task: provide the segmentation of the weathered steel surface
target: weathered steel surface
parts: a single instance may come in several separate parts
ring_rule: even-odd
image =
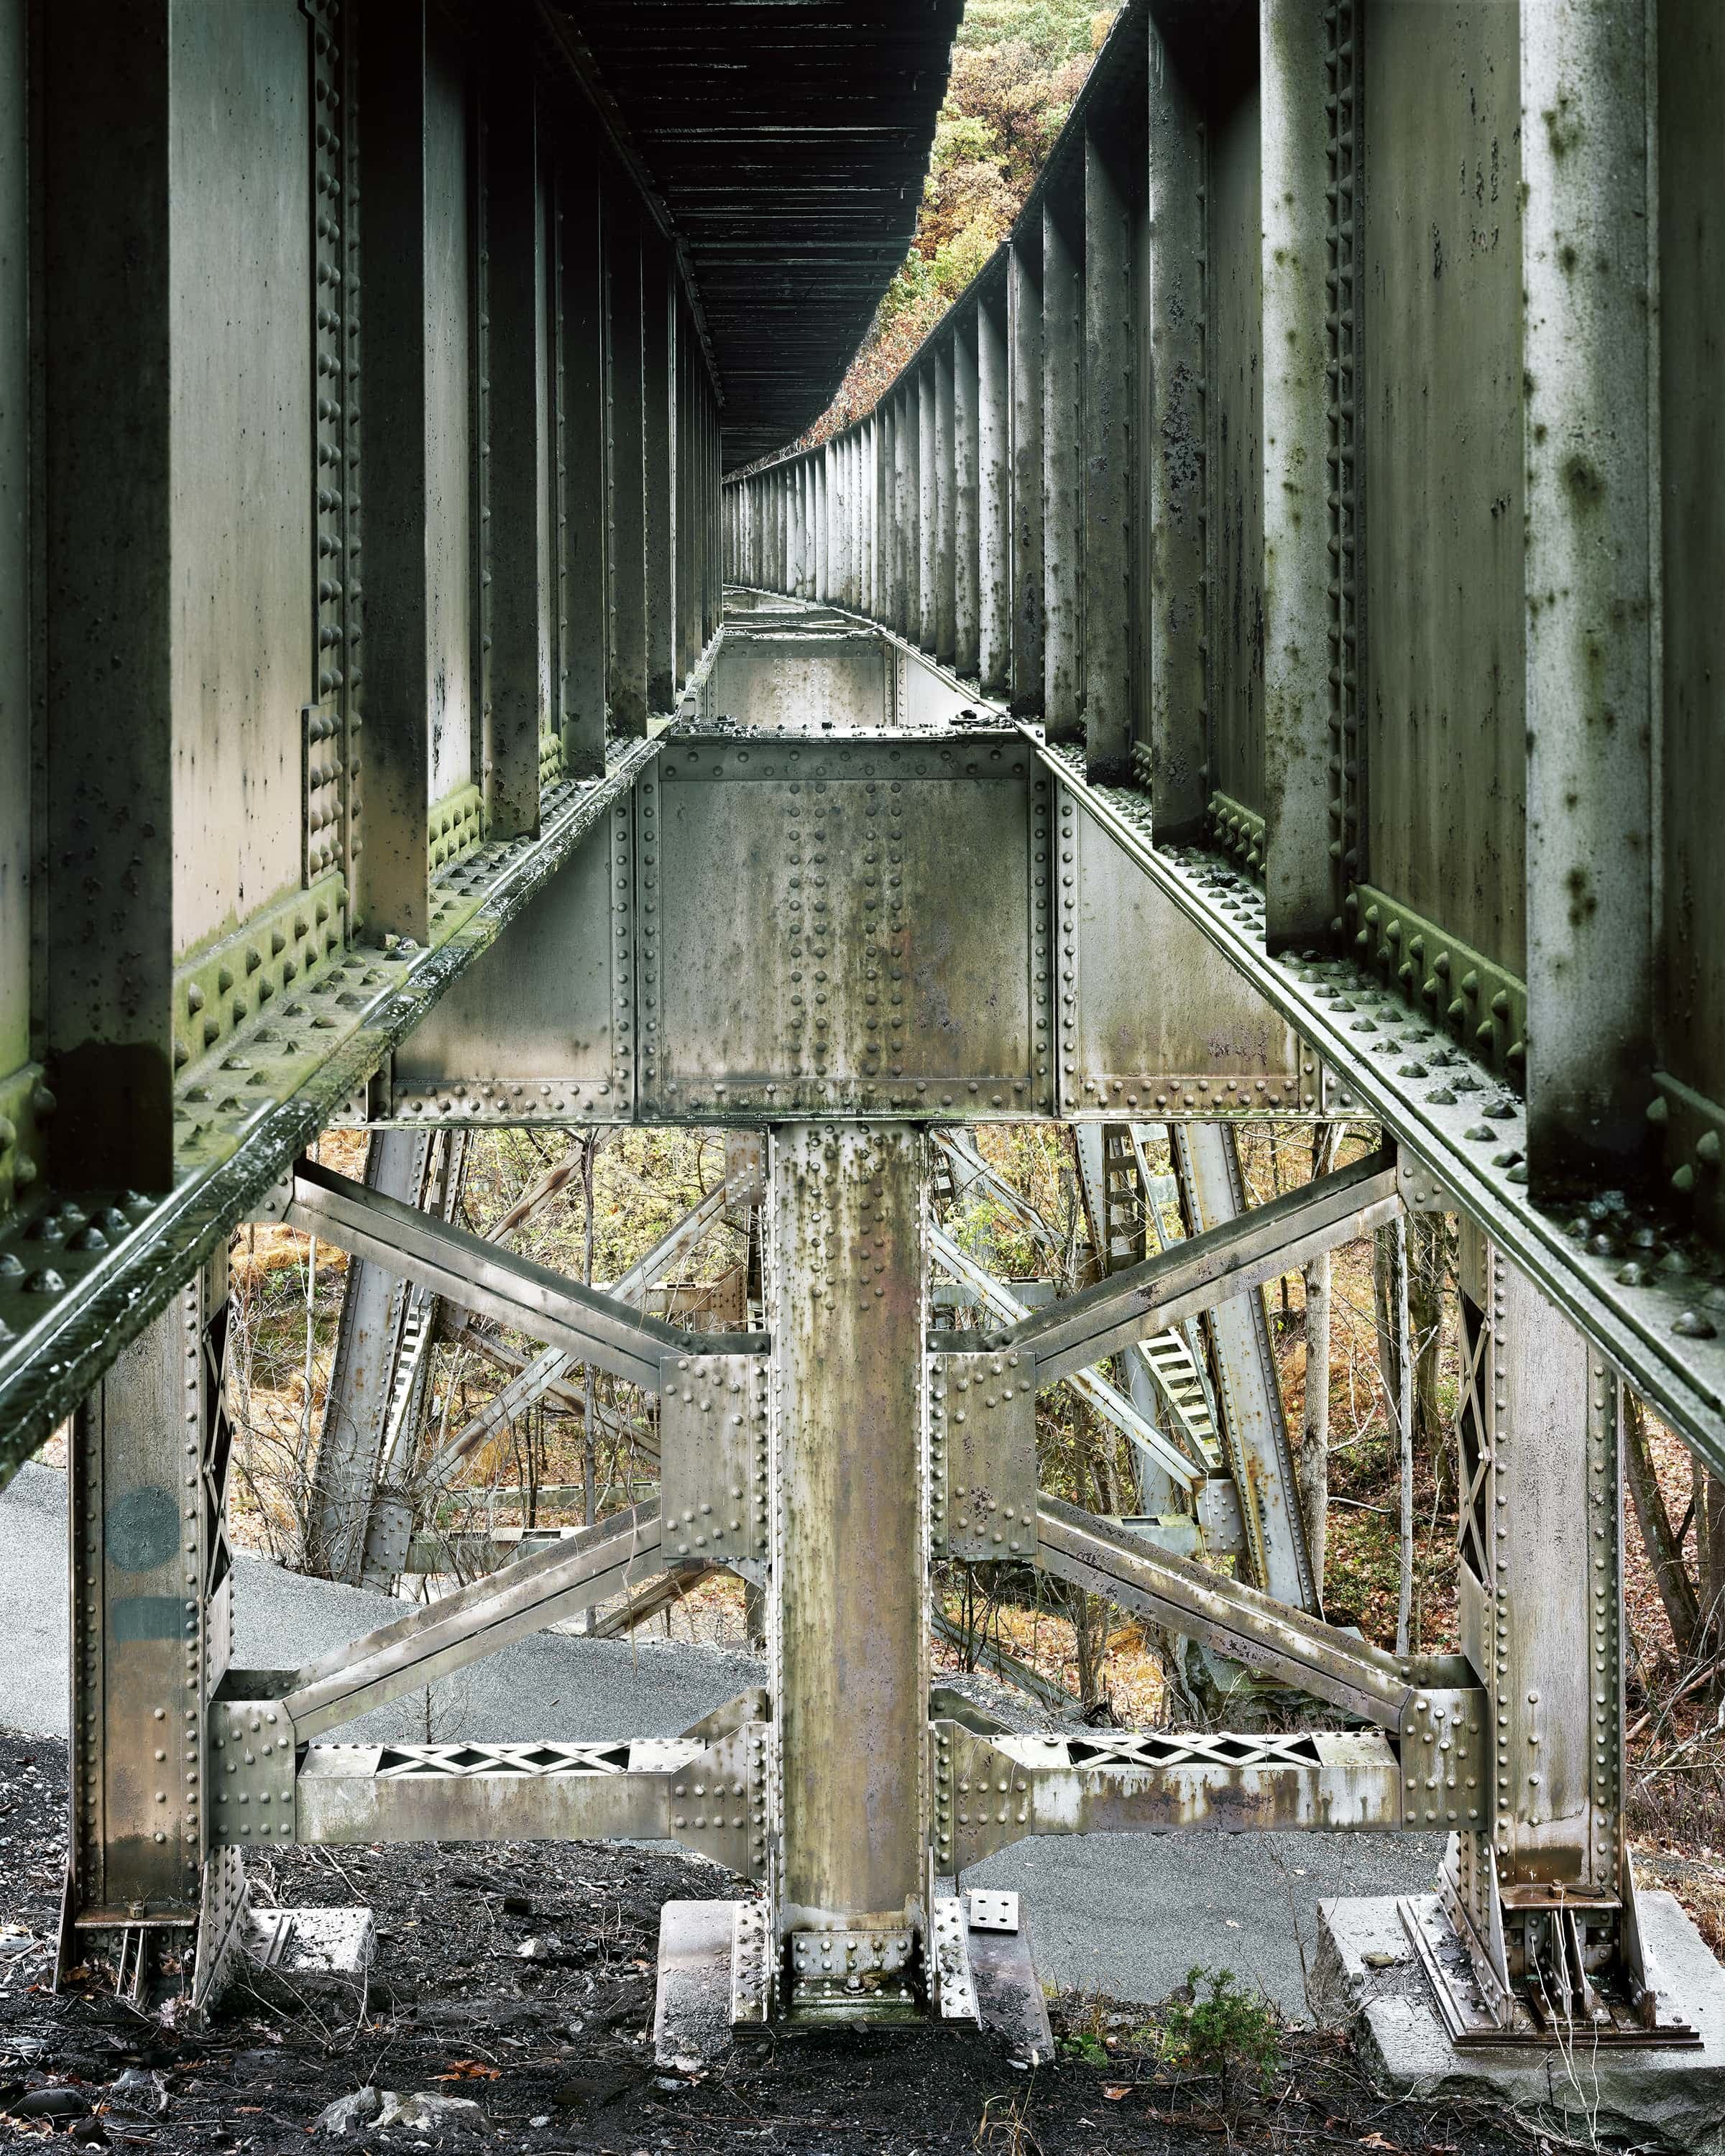
[[[1364,358],[1373,386],[1361,414],[1367,532],[1389,518],[1395,547],[1368,542],[1360,562],[1371,632],[1364,647],[1368,830],[1355,880],[1377,884],[1520,974],[1524,971],[1524,553],[1526,527],[1522,377],[1522,101],[1516,9],[1373,6],[1365,26],[1363,70],[1370,167],[1363,219]],[[1443,571],[1411,580],[1397,566],[1404,553]]]
[[[1205,1321],[1215,1348],[1217,1402],[1227,1454],[1240,1496],[1255,1583],[1284,1603],[1315,1613],[1321,1604],[1308,1548],[1276,1360],[1261,1289],[1253,1286],[1216,1303]],[[1196,1237],[1248,1214],[1235,1134],[1225,1125],[1194,1123],[1171,1127],[1170,1139],[1189,1231]]]
[[[1233,1110],[1312,1109],[1318,1103],[1316,1065],[1291,1029],[1217,957],[1090,812],[1084,796],[1063,784],[1056,794],[1055,848],[1059,857],[1057,963],[1060,1028],[1059,1103],[1062,1116],[1214,1116]]]
[[[1043,1568],[1141,1612],[1180,1634],[1204,1639],[1218,1650],[1343,1709],[1393,1729],[1397,1725],[1409,1686],[1397,1663],[1382,1651],[1328,1632],[1319,1622],[1289,1611],[1258,1590],[1235,1583],[1044,1493],[1039,1502],[1040,1563]]]
[[[408,1291],[406,1282],[377,1263],[356,1258],[348,1270],[313,1476],[311,1538],[322,1569],[331,1578],[358,1583],[403,1336]],[[429,1137],[417,1132],[374,1133],[368,1146],[366,1183],[406,1206],[423,1205]]]
[[[623,1740],[615,1743],[310,1745],[288,1789],[295,1839],[313,1844],[520,1840],[673,1840],[746,1877],[757,1876],[750,1815],[758,1798],[762,1725],[747,1723],[709,1744],[689,1740]]]
[[[1403,1828],[1399,1762],[1390,1742],[1380,1732],[1303,1732],[1283,1737],[1207,1732],[1173,1736],[1127,1734],[1084,1738],[974,1735],[955,1722],[935,1724],[937,1762],[937,1848],[942,1870],[959,1871],[1026,1836],[1080,1833],[1289,1830],[1396,1832]]]
[[[785,1125],[774,1135],[772,1175],[775,1595],[773,1681],[780,1825],[778,1930],[897,1933],[922,1927],[930,1795],[924,1755],[927,1672],[923,1202],[925,1140],[908,1130]]]
[[[517,934],[501,938],[441,1001],[395,1055],[383,1112],[397,1121],[552,1122],[561,1123],[627,1119],[634,1103],[632,878],[633,814],[626,798],[591,829],[572,858],[526,909]]]
[[[640,793],[640,1100],[643,1116],[675,1120],[797,1112],[865,1113],[875,1106],[931,1111],[968,1101],[977,1111],[1033,1112],[1050,1101],[1045,890],[1036,880],[1046,847],[1048,788],[1019,737],[860,737],[807,744],[795,738],[670,738]],[[757,923],[780,923],[780,937],[763,945]],[[947,901],[963,893],[965,920],[954,920]]]
[[[231,1633],[231,1580],[224,1512],[228,1433],[222,1397],[227,1312],[225,1264],[202,1272],[121,1358],[74,1419],[69,1446],[73,1717],[68,1916],[73,1924],[166,1921],[189,1925],[198,1916],[211,1830],[203,1753],[207,1705],[227,1666]]]

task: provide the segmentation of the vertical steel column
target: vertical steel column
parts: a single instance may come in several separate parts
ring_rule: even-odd
[[[891,571],[888,625],[903,637],[911,634],[911,603],[915,570],[915,506],[914,430],[911,388],[902,384],[893,397],[890,412],[891,496],[888,514]]]
[[[1044,647],[1043,719],[1050,739],[1083,740],[1082,435],[1083,373],[1081,235],[1070,233],[1064,220],[1069,213],[1050,197],[1044,203],[1042,243],[1043,352],[1042,480]]]
[[[1205,812],[1207,428],[1205,405],[1206,335],[1204,293],[1206,138],[1197,105],[1153,20],[1150,26],[1146,275],[1153,420],[1143,446],[1150,576],[1147,773],[1155,829],[1171,838],[1200,829]]]
[[[211,1863],[205,1732],[208,1704],[228,1663],[233,1614],[224,1501],[229,1436],[222,1396],[227,1318],[225,1252],[194,1278],[116,1363],[73,1421],[69,1459],[72,1710],[69,1880],[62,1965],[81,1959],[73,1936],[82,1927],[192,1926],[205,1915],[204,1948],[214,1953],[238,1912],[242,1876],[233,1853]]]
[[[54,904],[44,910],[39,983],[45,994],[49,1077],[59,1102],[57,1132],[80,1185],[113,1183],[166,1191],[172,1178],[172,603],[171,518],[170,21],[166,0],[151,0],[117,17],[99,0],[75,0],[44,12],[42,221],[46,574],[57,649],[104,657],[46,667],[47,851],[57,865]],[[20,382],[15,409],[23,421],[28,391]],[[124,723],[116,722],[116,689],[123,684]]]
[[[548,720],[551,670],[548,599],[551,566],[544,548],[551,467],[545,432],[547,362],[544,258],[535,94],[530,42],[499,34],[486,74],[487,125],[486,221],[479,244],[489,252],[487,355],[489,381],[491,766],[484,774],[489,836],[499,838],[536,833],[539,819],[541,735]]]
[[[913,415],[916,480],[915,491],[916,542],[913,562],[910,640],[928,652],[934,649],[937,624],[936,576],[940,546],[939,498],[939,448],[936,422],[936,360],[932,357],[918,368],[912,393],[915,400]]]
[[[357,1584],[361,1578],[372,1499],[382,1452],[408,1294],[405,1281],[369,1260],[353,1258],[349,1264],[312,1484],[310,1555],[322,1576]],[[423,1204],[431,1134],[409,1128],[374,1131],[368,1140],[366,1186],[403,1204]]]
[[[1503,1255],[1464,1219],[1461,1230],[1462,1396],[1457,1425],[1461,1504],[1458,1607],[1461,1643],[1487,1690],[1491,1714],[1493,1830],[1454,1839],[1446,1869],[1475,1955],[1505,1985],[1530,1974],[1550,1948],[1540,1933],[1558,1889],[1579,1906],[1579,1921],[1615,1928],[1626,1883],[1621,1873],[1621,1528],[1617,1384],[1609,1369]]]
[[[390,932],[424,942],[429,934],[428,838],[430,767],[426,732],[432,703],[433,603],[428,557],[430,337],[428,291],[425,9],[418,0],[385,20],[376,9],[362,13],[357,28],[366,122],[361,131],[362,186],[367,215],[367,406],[362,442],[367,528],[366,613],[368,693],[363,742],[365,828],[360,911],[373,938]]]
[[[658,232],[643,224],[642,234],[643,412],[647,711],[656,715],[670,711],[675,701],[674,616],[675,608],[673,435],[675,409],[676,317],[674,257]]]
[[[1011,707],[1022,716],[1043,711],[1045,635],[1044,608],[1045,549],[1043,496],[1044,326],[1041,234],[1020,232],[1010,243],[1009,269],[1009,338],[1011,408]]]
[[[826,501],[825,598],[840,605],[848,604],[847,580],[848,530],[848,490],[846,482],[846,459],[849,444],[840,439],[823,445],[824,488]]]
[[[1300,1505],[1297,1480],[1262,1290],[1255,1288],[1217,1304],[1204,1321],[1214,1346],[1219,1415],[1228,1459],[1238,1489],[1255,1580],[1264,1590],[1293,1607],[1317,1613],[1318,1599]],[[1171,1150],[1189,1233],[1199,1235],[1222,1225],[1247,1209],[1235,1127],[1224,1123],[1170,1124]]]
[[[1330,851],[1330,596],[1328,283],[1330,132],[1326,0],[1269,0],[1260,13],[1262,310],[1264,769],[1266,931],[1271,949],[1325,937],[1335,910]]]
[[[926,1142],[921,1132],[866,1126],[796,1125],[772,1136],[772,1418],[774,1493],[773,1703],[780,1824],[778,1932],[788,1945],[792,2011],[908,2010],[904,1978],[923,1925],[930,1797],[926,1764],[927,1666],[924,1231]],[[823,1955],[820,1933],[849,1934]],[[847,1975],[860,1967],[861,1989],[849,1990]]]
[[[572,777],[594,777],[603,770],[608,656],[606,541],[607,399],[604,223],[599,166],[595,146],[572,130],[562,154],[559,181],[561,309],[557,325],[563,384],[563,557],[567,624],[563,640],[562,732],[565,771]]]
[[[1610,1175],[1642,1153],[1653,1053],[1652,775],[1656,734],[1651,525],[1656,500],[1656,433],[1647,426],[1656,205],[1649,202],[1646,0],[1550,0],[1521,9],[1525,359],[1527,899],[1528,1170],[1536,1187],[1575,1169]]]
[[[814,506],[812,561],[813,572],[811,597],[824,604],[831,595],[829,586],[829,556],[828,466],[827,448],[824,444],[809,459],[809,479]]]
[[[1000,695],[1009,689],[1011,664],[1011,408],[1009,388],[1004,311],[1001,303],[985,295],[979,300],[976,318],[978,636],[978,662],[980,685],[984,694]]]
[[[609,295],[611,507],[608,578],[611,617],[609,700],[612,726],[624,736],[644,735],[649,709],[647,673],[648,628],[647,616],[644,389],[645,379],[644,280],[647,267],[639,216],[620,186],[608,195],[606,263]]]
[[[955,328],[953,344],[954,519],[954,670],[967,679],[978,677],[980,668],[979,530],[979,411],[978,315],[974,313]]]
[[[1086,130],[1084,149],[1082,539],[1084,728],[1087,775],[1096,783],[1124,783],[1132,777],[1135,542],[1132,514],[1136,496],[1137,300],[1132,247],[1132,199],[1094,128]]]
[[[925,624],[925,641],[941,664],[952,665],[956,645],[957,553],[956,338],[956,333],[942,338],[930,363],[934,413],[934,534],[932,554],[932,619]]]

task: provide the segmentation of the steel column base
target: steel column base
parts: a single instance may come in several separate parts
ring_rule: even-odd
[[[661,1911],[654,2040],[655,2061],[661,2066],[691,2071],[721,2058],[738,2033],[771,2025],[780,2035],[836,2023],[920,2027],[930,2017],[983,2029],[1015,2059],[1034,2065],[1052,2060],[1054,2047],[1043,1991],[1032,1961],[1028,1928],[1017,1896],[982,1894],[936,1898],[933,1970],[926,2007],[920,1997],[865,2001],[805,1995],[801,2004],[781,1999],[764,1904],[757,1901],[668,1902]]]
[[[1578,2025],[1573,2041],[1459,2041],[1396,1897],[1345,1898],[1321,1903],[1311,2005],[1321,2022],[1352,2024],[1372,2076],[1388,2092],[1442,2098],[1492,2097],[1571,2132],[1625,2134],[1642,2145],[1675,2146],[1725,2156],[1725,1976],[1692,1922],[1671,1894],[1643,1892],[1637,1903],[1646,1959],[1657,1980],[1661,2027],[1631,2042],[1605,2040]],[[1465,2005],[1470,1959],[1434,1897],[1414,1897],[1408,1906],[1440,1964],[1447,1997]]]

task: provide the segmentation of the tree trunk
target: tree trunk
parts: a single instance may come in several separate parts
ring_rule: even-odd
[[[1624,1466],[1635,1515],[1671,1629],[1678,1661],[1687,1662],[1697,1650],[1700,1608],[1696,1590],[1687,1574],[1671,1523],[1648,1445],[1645,1412],[1641,1399],[1625,1387],[1623,1394]]]
[[[1331,1254],[1326,1250],[1304,1267],[1305,1319],[1304,1399],[1297,1466],[1298,1492],[1319,1604],[1322,1602],[1327,1547],[1328,1479]],[[1314,1132],[1312,1175],[1314,1180],[1332,1171],[1344,1127],[1339,1123],[1318,1126]]]
[[[1409,1337],[1407,1215],[1400,1214],[1378,1235],[1380,1343],[1387,1337],[1390,1346],[1382,1373],[1399,1450],[1399,1582],[1396,1652],[1404,1656],[1409,1651],[1414,1563],[1413,1466],[1414,1462],[1413,1358]]]
[[[1444,1214],[1416,1214],[1408,1219],[1408,1282],[1409,1326],[1414,1348],[1414,1435],[1416,1450],[1433,1461],[1441,1478],[1441,1465],[1447,1455],[1446,1435],[1439,1397],[1440,1360],[1443,1337],[1444,1289],[1449,1268],[1450,1222]]]
[[[1725,1478],[1703,1468],[1698,1459],[1694,1464],[1697,1565],[1699,1584],[1700,1621],[1696,1639],[1696,1652],[1700,1653],[1710,1647],[1716,1650],[1725,1633]]]

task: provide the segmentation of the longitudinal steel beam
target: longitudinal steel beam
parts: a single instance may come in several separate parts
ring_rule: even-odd
[[[1101,1732],[1093,1738],[978,1733],[955,1722],[935,1722],[937,1854],[941,1871],[957,1872],[1017,1840],[1033,1835],[1086,1833],[1287,1830],[1393,1832],[1410,1830],[1402,1806],[1400,1768],[1394,1746],[1379,1732],[1172,1735]]]
[[[285,1218],[289,1224],[331,1241],[354,1255],[374,1260],[447,1297],[653,1391],[660,1389],[660,1361],[666,1353],[712,1352],[744,1353],[763,1352],[768,1343],[761,1336],[731,1334],[712,1342],[640,1316],[624,1304],[451,1225],[429,1219],[312,1163],[301,1162],[295,1171]]]
[[[1389,1003],[1373,972],[1350,959],[1269,954],[1266,942],[1263,894],[1225,857],[1195,849],[1164,851],[1153,844],[1147,802],[1129,789],[1082,786],[1063,759],[1045,759],[1081,797],[1093,818],[1322,1059],[1332,1106],[1374,1116],[1393,1132],[1404,1163],[1434,1201],[1463,1213],[1513,1255],[1532,1281],[1715,1468],[1725,1472],[1725,1332],[1699,1310],[1693,1274],[1625,1261],[1612,1236],[1589,1237],[1585,1217],[1533,1204],[1527,1192],[1526,1105],[1510,1090],[1491,1091],[1437,1021]],[[1375,1012],[1369,1035],[1360,1027],[1360,1010]],[[1667,1080],[1661,1098],[1676,1099]]]
[[[662,1570],[657,1506],[648,1503],[619,1515],[307,1663],[295,1673],[281,1700],[300,1742],[443,1677],[576,1611],[638,1584]]]
[[[189,1079],[181,1095],[185,1122],[176,1183],[160,1200],[129,1193],[123,1210],[107,1192],[55,1190],[61,1208],[72,1199],[103,1225],[101,1240],[56,1253],[54,1290],[32,1296],[23,1324],[18,1296],[7,1297],[7,1337],[0,1339],[0,1478],[7,1478],[90,1391],[114,1357],[166,1307],[180,1286],[256,1208],[305,1147],[365,1091],[368,1076],[573,856],[583,838],[630,788],[641,766],[657,754],[657,743],[641,742],[620,751],[604,779],[569,789],[547,806],[540,837],[489,844],[459,866],[460,889],[440,888],[435,947],[357,951],[324,968],[298,996],[270,1003],[230,1040],[234,1054],[248,1055],[259,1033],[270,1036],[254,1074],[268,1084],[211,1100],[212,1088]],[[3,1240],[29,1252],[22,1215]]]
[[[1308,1257],[1368,1232],[1394,1216],[1400,1204],[1393,1156],[1382,1151],[1144,1261],[987,1338],[988,1347],[1030,1348],[1036,1355],[1039,1385],[1089,1368],[1130,1345],[1303,1264]]]

